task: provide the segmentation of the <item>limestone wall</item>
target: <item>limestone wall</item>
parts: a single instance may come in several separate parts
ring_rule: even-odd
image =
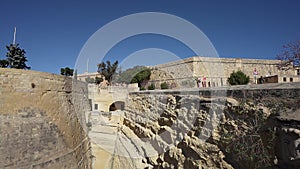
[[[254,83],[254,79],[253,72],[255,68],[258,72],[258,77],[262,76],[264,77],[272,75],[279,75],[279,82],[300,82],[300,78],[295,69],[285,70],[278,70],[277,65],[281,62],[278,60],[272,60],[252,59],[230,58],[223,58],[201,57],[193,57],[189,58],[164,64],[158,65],[157,64],[156,68],[167,73],[169,75],[160,77],[156,75],[156,81],[173,81],[176,79],[177,84],[182,87],[187,87],[187,84],[195,84],[192,86],[196,86],[195,78],[200,77],[206,77],[206,83],[210,82],[210,86],[227,86],[227,79],[233,71],[237,71],[240,70],[250,77],[251,83]]]
[[[139,89],[137,84],[131,84],[124,86],[110,86],[102,87],[98,85],[94,84],[88,84],[89,95],[88,98],[91,99],[92,109],[94,111],[102,111],[107,112],[109,111],[109,107],[115,102],[116,102],[120,101],[125,102],[127,98],[127,96],[129,92],[138,91]]]
[[[156,70],[157,71],[152,71],[150,82],[154,84],[158,87],[155,88],[158,88],[162,82],[166,82],[170,85],[175,82],[177,87],[183,87],[185,88],[196,87],[196,82],[195,80],[196,76],[194,64],[194,58],[189,58],[181,60],[180,60],[155,66]]]
[[[248,168],[259,168],[274,167],[283,168],[287,167],[294,168],[300,167],[299,163],[300,155],[298,151],[300,137],[299,133],[300,129],[299,121],[295,112],[299,112],[300,108],[299,102],[300,98],[300,83],[287,83],[285,84],[273,84],[242,86],[227,88],[181,90],[149,91],[130,93],[128,102],[124,116],[124,126],[122,126],[122,132],[134,142],[138,145],[135,151],[139,151],[145,158],[140,160],[157,168]],[[277,121],[275,117],[281,116],[287,114],[292,114],[289,118],[289,122],[282,123]],[[286,127],[292,123],[292,128],[288,129]],[[137,138],[141,138],[139,142]],[[286,118],[282,117],[281,120]]]
[[[90,108],[87,97],[88,95],[86,84],[81,82],[72,82],[72,79],[63,76],[27,70],[5,69],[0,69],[0,168],[7,169],[47,168],[52,169],[63,168],[67,169],[78,168],[91,168],[90,143],[83,126],[86,122],[82,117]]]

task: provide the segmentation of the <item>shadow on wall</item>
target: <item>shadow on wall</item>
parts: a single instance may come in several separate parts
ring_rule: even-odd
[[[125,102],[121,101],[117,101],[113,103],[112,103],[109,108],[109,111],[124,110],[125,104]]]

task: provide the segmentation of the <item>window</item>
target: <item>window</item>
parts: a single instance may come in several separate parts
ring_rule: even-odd
[[[297,69],[297,75],[300,75],[300,69]]]
[[[283,82],[286,82],[286,77],[283,77]]]
[[[291,76],[290,81],[291,82],[293,82],[293,78]]]
[[[94,104],[94,110],[98,110],[98,104]]]

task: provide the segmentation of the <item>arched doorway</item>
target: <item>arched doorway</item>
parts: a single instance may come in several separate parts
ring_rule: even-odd
[[[109,111],[124,110],[125,104],[125,102],[121,101],[117,101],[113,103],[112,103],[109,108]]]

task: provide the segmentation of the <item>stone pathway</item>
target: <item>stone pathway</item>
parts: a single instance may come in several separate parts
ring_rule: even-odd
[[[116,169],[120,168],[125,169],[145,168],[146,167],[144,163],[141,162],[143,157],[139,154],[139,150],[136,147],[136,145],[132,144],[131,140],[124,135],[121,130],[122,125],[122,117],[121,112],[113,112],[111,117],[96,112],[92,112],[89,120],[92,125],[91,129],[89,132],[89,136],[91,140],[92,144],[92,150],[95,157],[93,163],[94,169],[108,169],[112,168]]]

